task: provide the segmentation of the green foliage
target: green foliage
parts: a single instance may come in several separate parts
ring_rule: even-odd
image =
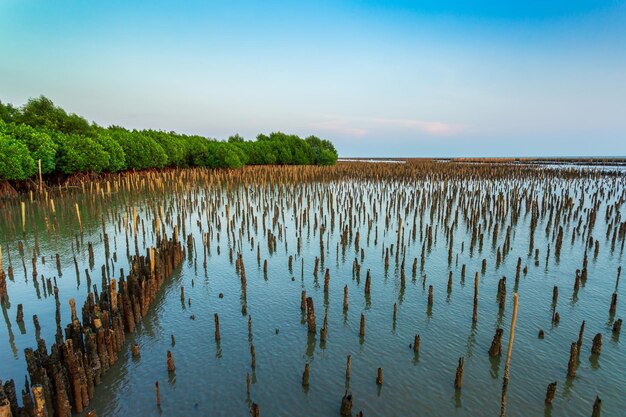
[[[7,123],[13,122],[19,114],[19,110],[15,108],[12,104],[8,103],[5,104],[0,101],[0,121]]]
[[[337,153],[335,153],[328,149],[322,149],[320,153],[320,155],[317,161],[317,164],[320,165],[327,166],[336,164],[338,157]]]
[[[272,147],[269,144],[261,142],[252,143],[253,155],[255,151],[257,156],[256,164],[272,165],[276,163],[277,159],[276,155],[273,151]]]
[[[186,148],[184,140],[178,135],[174,133],[169,133],[158,131],[148,130],[142,132],[147,136],[155,140],[163,149],[167,158],[166,166],[179,167],[186,166],[187,164],[185,156]]]
[[[207,157],[209,150],[209,142],[206,138],[199,136],[185,136],[184,140],[186,144],[185,151],[185,158],[187,166],[194,166],[207,167]]]
[[[149,135],[136,130],[130,131],[117,127],[109,128],[109,132],[115,141],[120,144],[126,156],[126,168],[131,169],[162,168],[168,164],[167,156],[162,146]]]
[[[251,165],[272,165],[276,163],[276,157],[273,151],[271,144],[264,142],[257,141],[255,142],[245,142],[237,143],[237,146],[247,155],[248,161],[247,163]]]
[[[94,138],[97,143],[101,145],[104,150],[109,156],[109,160],[108,164],[104,169],[104,171],[112,172],[116,172],[127,169],[125,152],[120,144],[112,138],[110,134],[104,130],[99,130]]]
[[[23,106],[19,115],[17,116],[15,121],[35,127],[44,128],[69,134],[77,134],[89,136],[92,132],[92,128],[85,119],[75,114],[67,114],[62,108],[55,106],[51,100],[41,95],[39,98],[31,99]]]
[[[230,143],[241,143],[245,142],[245,139],[237,133],[235,135],[229,136],[228,141]]]
[[[57,169],[64,174],[71,174],[81,172],[91,172],[98,173],[103,171],[109,166],[110,160],[109,155],[97,141],[89,137],[73,134],[68,135],[58,132],[54,138],[58,146]]]
[[[24,180],[34,175],[37,171],[34,160],[32,158],[26,145],[11,137],[0,132],[0,180]]]
[[[43,174],[71,174],[81,172],[116,172],[128,169],[140,170],[152,168],[198,166],[214,168],[239,168],[246,165],[269,165],[273,164],[306,165],[310,164],[331,165],[336,163],[337,153],[331,142],[312,136],[305,139],[280,132],[258,135],[256,141],[247,141],[239,134],[231,135],[226,142],[198,136],[191,136],[155,130],[130,131],[121,127],[102,128],[75,114],[69,114],[46,97],[41,96],[30,100],[20,108],[0,102],[0,179],[26,179],[37,174],[37,161],[41,160]]]
[[[208,141],[208,151],[206,157],[206,166],[213,168],[239,168],[247,164],[247,157],[243,150],[238,146],[228,143],[216,141]]]
[[[334,146],[331,142],[327,140],[323,140],[315,136],[310,136],[305,139],[310,146],[313,152],[314,156],[313,163],[320,165],[334,165],[338,158],[338,154]]]
[[[37,161],[41,159],[42,173],[45,174],[54,173],[56,166],[56,159],[57,145],[50,136],[47,131],[36,129],[28,125],[11,123],[4,126],[4,133],[13,138],[26,145],[30,153],[30,155],[37,166]]]
[[[257,142],[270,144],[273,153],[278,164],[293,164],[297,165],[314,164],[318,164],[331,165],[336,163],[337,157],[337,153],[334,147],[329,141],[320,139],[312,136],[304,140],[295,135],[288,135],[281,132],[273,132],[269,136],[261,134],[257,138]]]

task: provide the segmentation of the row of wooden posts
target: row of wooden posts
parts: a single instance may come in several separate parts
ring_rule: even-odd
[[[23,406],[18,406],[16,386],[13,380],[7,381],[0,390],[0,417],[70,417],[73,412],[79,413],[86,411],[88,417],[95,417],[95,411],[88,407],[94,396],[94,389],[100,382],[102,377],[117,361],[124,344],[126,333],[132,333],[148,311],[162,285],[184,259],[184,251],[175,228],[171,239],[165,235],[157,240],[156,247],[147,249],[146,256],[132,256],[130,274],[126,278],[121,270],[121,280],[103,278],[103,284],[99,293],[95,285],[84,304],[80,316],[76,310],[75,300],[70,299],[71,321],[65,328],[61,329],[58,289],[54,286],[57,328],[55,340],[49,351],[44,340],[38,337],[36,349],[26,349],[25,354],[29,376],[21,393]],[[139,349],[136,345],[132,347],[133,355],[139,355]],[[38,318],[33,316],[34,323],[38,328]]]
[[[554,257],[559,258],[563,241],[563,229],[562,225],[566,219],[578,218],[578,225],[572,232],[572,245],[575,238],[580,237],[590,247],[595,246],[594,253],[598,252],[599,242],[591,236],[596,214],[599,210],[598,200],[603,194],[599,191],[592,197],[594,202],[592,208],[588,210],[584,207],[584,199],[580,200],[577,208],[573,197],[562,195],[548,184],[546,191],[547,197],[536,197],[532,190],[543,181],[545,186],[546,178],[550,178],[549,173],[531,173],[521,181],[507,179],[515,188],[524,185],[523,180],[531,182],[528,188],[521,187],[520,193],[515,195],[511,194],[502,198],[493,193],[493,199],[478,197],[480,193],[470,196],[458,194],[463,185],[453,182],[455,178],[459,178],[466,174],[476,173],[481,177],[483,168],[464,167],[446,172],[442,169],[433,170],[431,166],[423,167],[414,167],[407,163],[407,167],[375,167],[370,172],[358,174],[365,178],[379,179],[387,176],[397,181],[403,181],[425,177],[430,181],[432,175],[446,181],[443,186],[425,191],[410,192],[402,191],[397,201],[392,201],[385,211],[381,202],[378,206],[376,201],[383,201],[378,198],[372,198],[372,217],[368,214],[367,246],[369,243],[369,237],[371,229],[372,218],[378,219],[379,212],[385,219],[386,229],[396,216],[398,220],[397,240],[394,248],[393,243],[390,248],[383,248],[383,255],[385,266],[389,265],[391,256],[395,255],[396,266],[401,262],[401,279],[404,286],[405,261],[404,256],[406,250],[404,225],[414,241],[419,230],[419,239],[422,243],[421,269],[424,265],[424,253],[430,250],[438,235],[437,230],[438,226],[434,224],[435,216],[444,223],[446,239],[448,247],[448,264],[453,263],[453,255],[454,229],[458,227],[458,220],[459,214],[466,223],[472,237],[468,245],[470,253],[475,250],[482,251],[483,240],[492,236],[493,247],[497,245],[499,229],[503,235],[506,229],[506,236],[502,245],[497,247],[497,265],[507,256],[511,248],[510,239],[510,232],[516,221],[524,205],[523,200],[526,200],[526,213],[531,213],[531,237],[529,247],[529,257],[534,252],[536,265],[538,265],[539,249],[534,247],[534,234],[540,219],[544,218],[548,219],[546,227],[546,237],[551,231],[554,244]],[[343,250],[353,242],[356,251],[365,241],[365,232],[361,238],[357,225],[358,221],[365,221],[365,204],[360,204],[352,196],[340,207],[339,199],[336,201],[339,224],[343,226],[341,244]],[[607,223],[607,239],[612,235],[611,251],[616,245],[616,240],[624,245],[624,232],[626,228],[626,222],[622,222],[619,213],[619,206],[622,202],[618,201],[607,207],[606,219]],[[333,179],[341,179],[351,172],[353,177],[357,177],[356,170],[349,167],[340,167],[326,173],[315,171],[315,175],[294,170],[288,172],[296,178],[306,178],[319,180],[320,178]],[[318,216],[313,210],[313,221],[311,219],[312,210],[309,206],[309,195],[306,199],[307,207],[300,206],[300,211],[295,217],[296,225],[301,235],[304,222],[309,228],[313,223],[314,233],[318,226]],[[157,189],[162,190],[166,185],[167,181],[146,181],[140,177],[133,180],[126,179],[113,186],[114,190],[126,187],[130,190],[153,187],[157,183]],[[281,239],[283,230],[278,222],[279,214],[277,205],[273,217],[273,228],[278,224],[278,232],[267,229],[268,248],[271,254],[278,249],[277,239]],[[323,234],[327,226],[326,217],[320,209],[319,218],[320,242],[320,257],[316,258],[315,271],[321,266],[323,270],[325,252]],[[312,299],[303,292],[302,297],[303,310],[309,311],[309,298],[310,300],[310,312],[307,316],[307,324],[310,330],[315,327],[315,313]],[[242,210],[238,202],[233,208],[234,214],[231,225],[230,205],[226,205],[227,228],[235,239],[234,225],[236,216],[241,216]],[[258,171],[266,173],[263,184],[282,183],[281,174],[268,171],[264,171],[261,167]],[[585,257],[582,270],[576,276],[574,291],[586,280],[587,270],[587,255],[585,250]],[[498,303],[502,310],[506,297],[506,279],[502,278],[499,282],[498,289]],[[425,199],[432,200],[430,215],[430,223],[423,227],[425,217],[429,213],[424,211],[425,203],[417,207],[417,202]],[[473,322],[477,321],[478,283],[478,272],[475,280],[474,293]],[[222,174],[227,182],[235,182],[243,178],[245,174],[235,173]],[[246,285],[245,270],[238,256],[238,266],[241,270],[242,292],[245,299]],[[106,318],[115,334],[116,319],[113,313],[103,308],[102,312],[108,314]],[[2,267],[0,263],[0,298],[6,293],[6,283]],[[335,226],[335,211],[332,200],[329,196],[330,222],[330,230]],[[510,178],[511,173],[505,169],[496,169],[493,178]],[[501,352],[501,332],[499,338],[497,331],[492,346],[494,351]],[[25,204],[21,203],[22,232],[25,230],[27,214]],[[452,204],[448,204],[450,195],[457,195],[458,206],[456,210],[451,210]],[[617,285],[611,301],[611,312],[615,313],[617,302]],[[198,176],[206,182],[208,177],[201,171],[193,171],[191,175],[187,171],[184,175]],[[361,314],[360,336],[365,337],[365,316]],[[266,206],[263,210],[263,231],[265,235],[265,218],[270,216],[270,209]],[[324,292],[328,294],[329,280],[329,272],[327,268],[324,280]],[[366,295],[370,293],[371,278],[368,270],[365,286]],[[431,307],[433,303],[433,286],[428,287],[428,303]],[[83,227],[77,203],[73,203],[81,231]],[[325,339],[327,331],[327,320],[325,315],[324,324],[320,331],[321,337]],[[457,378],[461,386],[464,359],[459,360],[460,377]],[[386,186],[376,191],[378,197],[381,197],[390,190]],[[348,309],[348,292],[345,286],[344,291],[344,309]],[[601,348],[601,336],[594,344],[593,350],[599,352]],[[216,329],[216,339],[219,339],[219,318],[216,313],[215,317]],[[621,329],[621,320],[616,320],[613,325],[614,331]],[[553,313],[553,322],[557,323],[560,318],[559,314],[554,308]],[[582,212],[588,216],[585,220],[582,234],[580,233],[582,217]],[[413,263],[413,275],[415,278],[418,262],[417,256]],[[518,261],[516,283],[519,278],[521,263],[521,257]],[[415,335],[414,348],[419,349],[419,335]],[[267,278],[267,259],[263,261],[264,274]],[[413,226],[411,231],[410,215],[406,214],[413,210]],[[486,259],[482,259],[482,274],[486,271]],[[180,180],[171,174],[170,179],[178,185]],[[378,240],[378,226],[374,232],[375,245]],[[355,258],[355,269],[357,274],[360,269],[360,265]],[[548,245],[546,256],[546,264],[550,255],[550,245]],[[449,276],[447,291],[451,291],[451,276]],[[170,362],[174,368],[171,353],[168,357],[168,369]],[[402,212],[406,203],[406,208],[404,223],[402,217]],[[244,229],[243,224],[238,236],[243,237]],[[260,263],[260,251],[257,243],[257,256]],[[577,358],[580,347],[577,343],[575,354]],[[107,291],[103,291],[102,298],[107,299]],[[511,223],[505,228],[505,223],[510,217]],[[300,237],[298,237],[298,255],[300,251]],[[98,304],[96,292],[93,304]],[[107,195],[110,195],[110,188],[107,183]],[[254,350],[251,346],[251,354],[254,361]],[[481,187],[484,191],[491,193],[490,189]],[[418,214],[420,227],[416,227]],[[63,355],[63,348],[59,348],[60,355]],[[294,214],[298,210],[294,202]],[[465,265],[463,265],[462,277],[464,277]],[[382,368],[379,373],[382,383]],[[206,267],[206,246],[205,248],[205,269]],[[292,260],[290,259],[289,266],[291,271]],[[184,298],[184,291],[181,291],[181,298]],[[581,176],[572,174],[575,179]],[[52,209],[54,212],[54,203],[52,199]],[[18,317],[21,309],[18,305]],[[75,334],[70,329],[70,336]],[[462,253],[465,241],[461,246]],[[364,251],[361,247],[361,258]],[[137,227],[135,216],[135,232]],[[104,187],[101,191],[104,197]],[[406,242],[410,244],[410,237]],[[245,309],[245,302],[241,309]],[[356,231],[353,236],[353,227]],[[186,189],[181,185],[181,190]],[[525,266],[524,273],[528,270]],[[123,293],[121,287],[119,293]],[[507,391],[503,387],[503,393]],[[503,394],[503,402],[506,398]],[[258,407],[255,408],[258,415]],[[107,283],[106,288],[111,284]],[[256,223],[256,219],[251,222]],[[76,350],[76,346],[71,347]],[[568,375],[570,371],[568,366]],[[219,232],[217,238],[219,240]]]

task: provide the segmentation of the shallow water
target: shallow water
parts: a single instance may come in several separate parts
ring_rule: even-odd
[[[444,215],[448,204],[439,204],[431,214],[432,200],[419,198],[430,190],[445,190],[441,182],[403,181],[334,181],[263,189],[251,184],[227,188],[189,186],[186,202],[185,230],[195,237],[195,250],[167,284],[136,333],[127,337],[127,345],[139,343],[142,358],[133,360],[128,347],[97,389],[93,405],[99,416],[157,415],[246,416],[252,400],[260,405],[262,416],[338,416],[340,401],[346,387],[353,393],[355,411],[363,410],[365,416],[407,416],[430,415],[491,416],[499,412],[505,357],[490,359],[487,353],[496,328],[504,328],[503,351],[508,343],[517,257],[529,271],[519,279],[519,306],[507,401],[508,416],[551,415],[590,415],[595,395],[602,397],[604,415],[622,415],[626,405],[626,351],[620,338],[612,336],[609,307],[618,267],[625,264],[620,240],[612,251],[604,215],[608,203],[624,197],[624,179],[589,179],[536,182],[534,198],[569,191],[576,207],[583,192],[588,209],[596,189],[613,187],[615,194],[598,198],[600,205],[592,236],[601,244],[597,259],[589,249],[588,280],[573,299],[574,272],[581,268],[585,246],[579,237],[570,245],[578,217],[572,213],[571,222],[563,221],[564,237],[560,260],[555,259],[552,229],[546,237],[547,217],[540,217],[534,244],[539,249],[538,266],[529,252],[530,215],[522,203],[518,222],[511,227],[511,252],[496,266],[497,247],[503,243],[510,216],[503,221],[495,247],[488,232],[481,250],[468,251],[471,232],[461,212],[454,229],[454,259],[449,266]],[[85,230],[79,249],[76,244],[77,227],[70,200],[57,209],[60,231],[58,240],[45,234],[44,211],[27,201],[30,215],[24,240],[19,229],[19,205],[7,207],[15,224],[7,225],[5,212],[0,227],[5,269],[10,247],[15,276],[8,284],[11,308],[3,308],[5,325],[0,325],[0,378],[14,378],[20,388],[26,372],[23,349],[36,344],[31,315],[38,314],[44,339],[53,342],[55,297],[38,295],[32,279],[31,257],[36,226],[45,266],[38,262],[38,273],[48,277],[57,275],[54,254],[60,253],[63,275],[57,279],[64,323],[69,321],[68,299],[75,296],[79,307],[87,295],[84,270],[89,267],[86,242],[93,242],[96,261],[90,271],[92,282],[99,284],[104,260],[103,224],[119,260],[111,269],[128,268],[122,213],[136,207],[147,233],[138,237],[139,250],[155,241],[150,226],[155,195],[111,195],[106,211],[83,193],[74,196],[82,209]],[[237,201],[255,210],[259,225],[245,225],[241,245],[247,276],[247,315],[242,314],[241,283],[228,254],[233,241],[226,227],[226,201],[233,218]],[[480,195],[506,193],[525,184],[521,180],[481,181],[465,180],[456,194],[445,188],[452,201],[450,226],[464,190],[476,190]],[[397,243],[398,208],[404,224],[406,287],[402,289],[394,252],[386,269],[381,250]],[[427,223],[438,227],[433,232],[433,246],[415,280],[411,274],[412,261],[421,255],[420,231]],[[582,319],[587,322],[576,378],[566,379],[570,343],[576,340]],[[299,303],[302,288],[314,299],[318,333],[310,336]],[[346,211],[357,217],[349,245],[342,251],[340,215]],[[477,325],[472,326],[473,280],[485,257],[488,269],[480,275]],[[299,207],[293,208],[298,196],[309,210],[309,221],[302,227],[300,256],[297,249]],[[316,279],[313,275],[315,257],[320,255],[320,231],[313,219],[328,226],[323,236],[325,261]],[[496,299],[500,277],[507,276],[507,305],[500,315]],[[458,358],[465,357],[463,389],[456,393],[453,384]],[[543,407],[547,384],[559,382],[552,410]],[[558,311],[562,321],[552,325],[552,287],[559,285]],[[208,231],[213,226],[206,271],[203,265],[202,234]],[[600,357],[590,357],[591,339],[601,332],[604,344]],[[206,202],[217,202],[221,230],[201,206]],[[269,255],[263,223],[277,236],[277,252]],[[181,214],[173,194],[157,200],[172,209],[172,218]],[[326,307],[328,312],[328,340],[321,344],[319,334]],[[165,351],[173,351],[177,372],[168,376]],[[305,363],[311,363],[310,387],[302,388],[301,379]],[[25,323],[22,329],[14,320],[18,303],[23,303]],[[215,343],[213,313],[220,315],[221,343]],[[414,200],[418,209],[416,241],[410,237],[415,206],[407,205]],[[363,294],[367,269],[373,278],[370,299]],[[155,406],[154,381],[160,381],[162,408]],[[324,297],[324,268],[331,272],[329,296]],[[17,240],[25,241],[25,271],[17,250]],[[366,337],[359,339],[360,313],[366,314]],[[373,213],[372,201],[378,211],[368,240],[367,220]],[[343,312],[343,285],[349,286],[349,311]],[[422,350],[417,356],[409,346],[420,333]],[[345,381],[346,355],[352,356],[351,380]],[[427,309],[428,285],[434,286],[434,305]],[[615,319],[624,317],[624,302],[619,298]],[[251,369],[250,342],[256,349],[256,369]],[[383,367],[384,385],[376,386],[376,371]],[[252,376],[251,397],[246,396],[246,373]],[[361,265],[360,279],[352,273],[355,257]],[[353,241],[359,229],[363,260]],[[337,210],[333,226],[328,209],[329,200]],[[181,284],[192,305],[180,303]],[[453,273],[453,289],[447,294],[448,271]],[[240,232],[242,217],[235,216],[235,237]],[[468,267],[463,284],[460,273],[463,263]],[[74,255],[79,265],[80,277],[75,277]],[[248,315],[252,317],[252,338],[248,334]],[[288,268],[288,255],[293,255],[293,273]],[[264,259],[268,260],[267,279],[262,271]],[[553,252],[546,263],[546,246],[550,245]],[[393,321],[393,303],[397,303],[397,321]],[[545,330],[545,340],[537,339],[539,329]],[[257,242],[260,246],[261,263],[257,262]],[[256,243],[247,243],[247,229]],[[389,208],[389,224],[386,228],[385,214]],[[278,208],[276,226],[271,224]]]

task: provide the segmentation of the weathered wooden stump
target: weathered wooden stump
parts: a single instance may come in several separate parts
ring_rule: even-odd
[[[310,370],[310,366],[307,362],[305,365],[304,371],[302,377],[302,385],[306,388],[309,384]]]
[[[308,332],[311,333],[316,333],[316,323],[314,307],[314,303],[312,297],[307,297],[306,301],[307,307],[307,316]]]
[[[215,330],[215,339],[218,343],[221,339],[220,332],[219,317],[217,313],[214,314]]]
[[[596,398],[593,405],[592,416],[593,417],[600,417],[601,415],[601,410],[602,402],[598,395]]]
[[[433,302],[433,286],[431,285],[429,286],[428,299],[428,303],[427,305],[429,309],[432,308]]]
[[[329,287],[330,275],[329,268],[327,268],[325,272],[324,283],[324,294],[327,295],[328,295],[329,291]]]
[[[21,323],[23,322],[23,306],[22,304],[18,304],[17,309],[16,322]]]
[[[173,356],[172,352],[168,350],[167,353],[167,366],[168,372],[174,372],[175,370],[175,365]]]
[[[584,332],[585,326],[585,321],[583,320],[580,327],[579,334],[577,342],[577,347],[578,351],[580,351],[583,341]]]
[[[615,336],[619,335],[621,331],[622,319],[619,319],[615,321],[613,325],[612,331]]]
[[[553,383],[548,384],[546,393],[545,404],[547,405],[551,405],[555,395],[557,386],[557,381],[551,382]]]
[[[464,358],[460,357],[458,361],[458,366],[456,372],[455,380],[454,385],[456,390],[460,390],[462,387],[462,382],[464,367]]]
[[[554,286],[553,289],[552,304],[555,305],[557,304],[558,298],[558,286]]]
[[[302,290],[301,295],[301,302],[300,307],[302,312],[305,312],[306,310],[306,291],[304,290]]]
[[[48,417],[45,400],[44,389],[42,385],[37,384],[32,386],[32,390],[34,406],[34,417]]]
[[[568,365],[567,376],[571,378],[575,377],[576,373],[578,354],[578,349],[577,344],[578,343],[574,342],[571,344],[570,353],[570,357],[568,363]]]
[[[473,324],[477,322],[478,313],[477,309],[478,305],[478,291],[479,275],[477,271],[475,275],[474,286],[473,311],[472,320]]]
[[[617,303],[617,292],[613,292],[609,312],[611,316],[615,315]]]
[[[360,323],[360,327],[359,336],[363,338],[365,334],[365,317],[363,313],[361,313]]]
[[[353,415],[352,414],[352,395],[350,394],[346,391],[343,397],[342,398],[340,412],[341,416],[345,416],[344,417]]]
[[[594,336],[592,344],[591,353],[597,355],[601,353],[602,347],[602,333],[598,333]]]
[[[490,357],[496,357],[501,355],[502,351],[502,341],[503,329],[499,328],[497,328],[492,341],[490,348],[488,352]]]
[[[0,417],[12,417],[11,405],[8,399],[7,398],[3,398],[1,399],[0,400]]]

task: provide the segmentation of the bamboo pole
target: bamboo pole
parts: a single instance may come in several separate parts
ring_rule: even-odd
[[[78,204],[79,203],[75,203],[75,208],[77,216],[81,233],[82,233],[83,229],[82,221],[81,219],[80,210]]]
[[[514,295],[514,301],[513,312],[511,322],[510,336],[509,341],[505,366],[504,376],[502,390],[501,407],[500,416],[503,417],[506,415],[506,396],[508,387],[510,372],[510,363],[514,339],[516,322],[518,309],[518,295],[516,292]]]
[[[26,214],[25,202],[23,200],[21,203],[21,211],[22,227],[22,231],[25,232]]]
[[[42,174],[42,170],[41,159],[39,159],[38,162],[39,181],[39,191],[41,195],[43,192],[43,185]]]

